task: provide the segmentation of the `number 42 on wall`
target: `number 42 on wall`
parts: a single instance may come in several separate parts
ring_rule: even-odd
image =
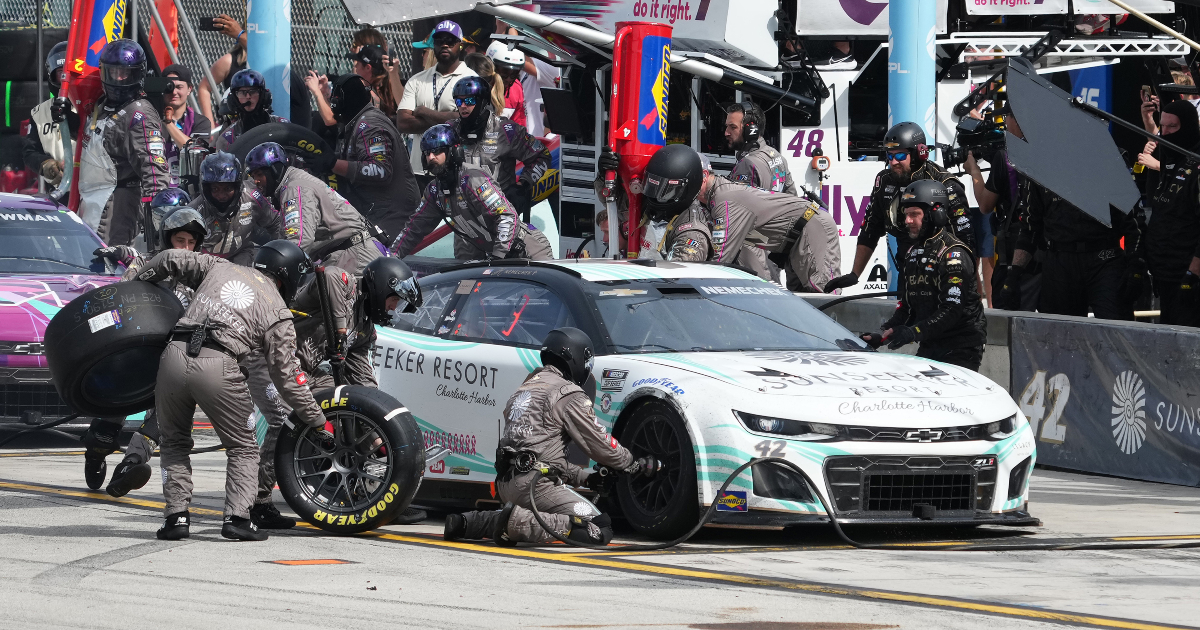
[[[1062,415],[1070,395],[1070,379],[1063,373],[1056,374],[1047,381],[1045,370],[1038,370],[1024,389],[1019,398],[1020,409],[1028,418],[1034,434],[1042,441],[1050,443],[1064,443],[1066,426],[1062,421]],[[1042,430],[1039,436],[1039,423]]]

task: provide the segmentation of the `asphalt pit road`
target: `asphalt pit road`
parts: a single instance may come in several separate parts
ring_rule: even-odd
[[[741,622],[692,624],[687,627],[698,630],[747,630],[752,629],[775,630],[878,630],[896,628],[901,626],[856,623],[834,622]]]
[[[352,564],[357,564],[357,562],[339,559],[310,559],[306,560],[287,560],[261,561],[265,563],[289,566],[333,565]]]

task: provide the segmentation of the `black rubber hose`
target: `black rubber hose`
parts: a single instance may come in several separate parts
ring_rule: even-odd
[[[612,546],[591,544],[569,539],[549,527],[537,509],[534,492],[537,483],[544,475],[545,469],[541,470],[530,486],[529,500],[535,518],[540,525],[557,540],[571,546],[597,550],[612,551],[636,550],[641,551],[658,550],[675,546],[689,539],[703,527],[712,518],[718,504],[716,500],[739,474],[749,467],[766,462],[778,463],[791,469],[803,477],[812,494],[819,501],[826,512],[837,535],[843,542],[857,549],[875,550],[922,551],[1026,551],[1049,550],[1114,550],[1200,548],[1200,541],[1140,543],[1125,542],[1107,543],[1035,543],[1012,545],[969,545],[928,547],[908,545],[859,543],[846,535],[830,507],[820,493],[810,477],[797,465],[783,458],[765,457],[750,460],[733,471],[716,493],[714,500],[695,527],[681,537],[671,541],[652,545],[639,545],[635,544]]]
[[[878,292],[859,294],[840,297],[826,302],[817,306],[817,309],[823,311],[836,305],[846,302],[860,299],[880,297],[896,296],[898,292],[892,291]]]
[[[64,424],[79,417],[80,413],[74,413],[65,417],[52,421],[36,425],[27,429],[20,431],[4,440],[0,442],[0,448],[22,436],[32,432],[48,429]]]

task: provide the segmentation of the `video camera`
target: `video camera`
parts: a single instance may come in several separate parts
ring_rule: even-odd
[[[996,151],[1005,148],[1004,124],[991,119],[982,120],[963,115],[956,127],[956,141],[957,147],[940,143],[936,146],[941,150],[942,165],[947,168],[953,168],[964,163],[969,153],[974,153],[977,159],[984,159]]]

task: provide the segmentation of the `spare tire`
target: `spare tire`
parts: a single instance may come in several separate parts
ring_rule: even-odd
[[[301,518],[323,530],[344,534],[364,532],[386,524],[409,505],[418,489],[424,473],[424,436],[407,408],[390,396],[373,387],[341,386],[314,392],[314,396],[326,415],[325,431],[311,429],[289,418],[278,439],[275,456],[278,485],[286,502]]]
[[[169,341],[170,333],[185,310],[174,293],[155,284],[138,281],[125,281],[92,290],[71,301],[50,320],[45,333],[45,352],[52,380],[60,396],[76,411],[86,416],[120,417],[152,408],[160,355]]]
[[[281,145],[292,159],[299,157],[303,159],[303,164],[295,164],[317,175],[330,175],[336,157],[332,148],[320,135],[308,128],[290,123],[266,123],[255,127],[239,136],[229,150],[244,164],[246,156],[250,150],[264,142],[275,142]]]

